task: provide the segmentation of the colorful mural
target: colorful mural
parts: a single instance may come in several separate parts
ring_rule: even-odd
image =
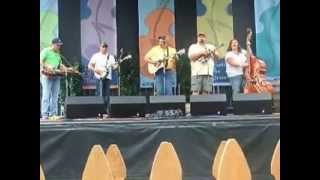
[[[87,67],[89,61],[93,54],[99,51],[100,42],[104,41],[108,43],[109,47],[109,52],[112,54],[116,54],[117,47],[116,40],[117,37],[116,32],[116,0],[81,0],[80,4],[81,6],[81,48],[82,64],[84,72],[83,79],[83,87],[94,86],[96,81],[93,72],[89,71]],[[112,84],[117,84],[117,77],[115,72],[113,72],[113,78]]]
[[[48,47],[51,43],[52,39],[58,36],[58,0],[40,0],[40,50],[43,48]]]
[[[158,36],[162,36],[165,35],[168,43],[170,47],[175,47],[175,29],[174,0],[138,0],[139,22],[139,46],[140,62],[140,88],[149,88],[153,87],[154,75],[150,74],[147,69],[148,63],[144,61],[144,57],[148,50],[150,50],[153,46],[157,45],[157,40]]]
[[[256,37],[256,55],[267,63],[267,76],[271,79],[280,79],[280,0],[255,0],[255,15]]]
[[[224,56],[226,51],[228,42],[234,37],[233,31],[233,27],[232,4],[232,0],[197,0],[197,29],[198,33],[201,32],[207,35],[208,42],[216,46],[223,44],[225,45],[219,49],[220,56]]]

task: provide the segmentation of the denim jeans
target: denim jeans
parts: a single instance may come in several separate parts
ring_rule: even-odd
[[[58,115],[58,102],[60,87],[60,77],[58,77],[48,78],[47,76],[43,75],[41,75],[42,94],[41,107],[41,113],[42,117],[47,117],[51,116]]]
[[[163,70],[164,69],[161,69],[157,71],[155,75],[155,81],[156,91],[157,95],[173,95],[174,78],[175,73],[174,72],[170,70],[165,72],[165,76]],[[165,79],[165,84],[164,83],[164,77]],[[164,88],[164,84],[165,86]]]
[[[232,88],[232,92],[233,94],[240,93],[242,92],[243,86],[243,75],[239,75],[237,76],[229,77]]]
[[[110,86],[111,80],[107,79],[102,79],[104,80],[97,79],[96,84],[96,96],[101,96],[103,99],[104,103],[106,106],[106,113],[109,114],[110,108]]]

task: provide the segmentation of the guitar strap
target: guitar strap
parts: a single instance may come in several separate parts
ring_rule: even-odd
[[[110,54],[108,53],[107,57],[106,68],[108,68],[108,66]],[[109,70],[107,69],[106,69],[107,71]]]
[[[108,52],[107,60],[107,64],[108,64],[110,55]]]

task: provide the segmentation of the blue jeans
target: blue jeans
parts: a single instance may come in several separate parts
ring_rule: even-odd
[[[229,77],[232,88],[232,93],[234,94],[238,93],[237,94],[242,92],[243,86],[243,75],[239,75],[237,76]]]
[[[156,91],[157,95],[173,95],[173,91],[174,79],[174,72],[170,70],[165,72],[165,74],[164,76],[163,69],[161,69],[157,71],[155,75],[155,81]],[[164,86],[164,77],[165,79],[165,89]]]
[[[60,77],[49,78],[46,76],[45,75],[41,75],[42,94],[41,107],[41,113],[42,117],[47,117],[51,116],[58,115],[58,100],[60,88]]]
[[[102,96],[104,103],[106,106],[106,113],[109,114],[110,108],[110,88],[111,80],[107,79],[105,79],[101,80],[97,79],[96,84],[96,96]]]

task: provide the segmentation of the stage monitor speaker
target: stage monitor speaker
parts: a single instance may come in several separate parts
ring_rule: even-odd
[[[66,118],[72,118],[70,119],[81,118],[96,118],[100,114],[106,114],[106,107],[101,96],[72,96],[66,98],[66,106],[65,110]],[[144,110],[146,103],[146,96],[110,96],[110,115],[113,117],[124,117],[135,116],[139,113],[140,117],[144,115]]]
[[[104,114],[105,112],[105,108],[102,97],[98,96],[68,96],[70,97],[66,97],[65,108],[65,114],[66,118],[74,119],[75,118],[91,118],[95,117],[95,118],[100,114]]]
[[[110,109],[110,113],[112,117],[130,117],[139,115],[141,117],[145,115],[146,100],[146,96],[111,96],[110,103],[111,108]]]
[[[224,94],[215,94],[211,95],[191,95],[190,97],[190,101],[191,115],[222,115],[226,114],[227,100],[226,95]]]
[[[233,97],[233,108],[234,114],[240,115],[245,114],[271,114],[272,112],[272,97],[270,93],[253,93],[251,94],[234,94]]]
[[[186,100],[186,96],[182,95],[178,95],[180,96],[149,96],[149,104],[147,108],[147,111],[150,113],[154,113],[158,111],[156,110],[181,110],[185,115],[185,108]]]

